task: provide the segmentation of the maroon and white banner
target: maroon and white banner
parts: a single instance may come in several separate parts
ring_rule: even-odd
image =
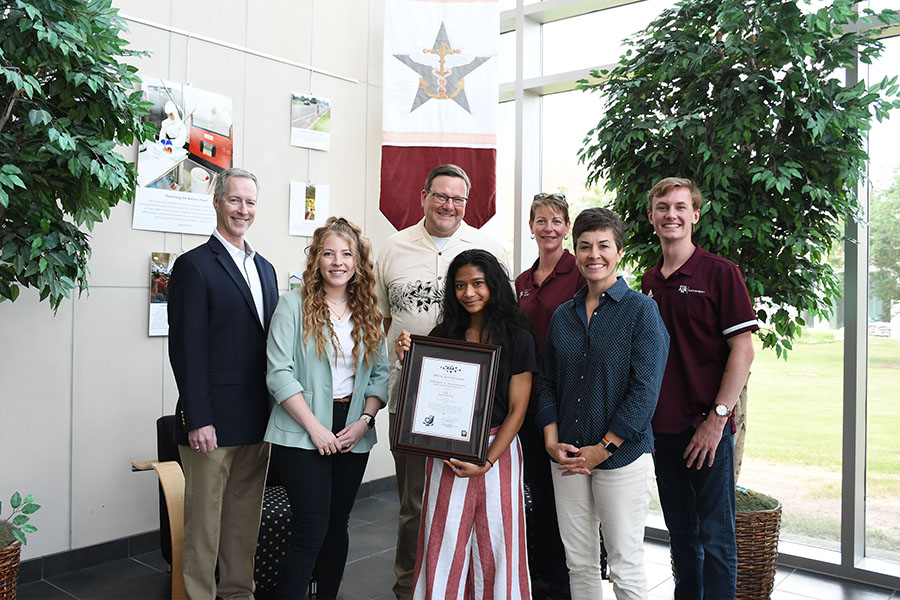
[[[470,176],[472,186],[464,220],[478,228],[494,215],[496,194],[496,130],[497,126],[499,18],[497,0],[386,0],[383,83],[383,129],[380,210],[398,230],[412,225],[422,218],[420,194],[426,176],[433,167],[445,163],[458,164]]]

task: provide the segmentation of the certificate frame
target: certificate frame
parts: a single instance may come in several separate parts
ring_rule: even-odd
[[[391,432],[391,450],[446,459],[453,458],[480,465],[485,465],[489,438],[492,412],[501,354],[501,346],[424,336],[412,335],[410,347],[405,356],[400,379],[396,422]],[[424,420],[416,418],[417,409],[430,408],[429,399],[434,397],[436,386],[440,383],[428,378],[432,366],[454,368],[459,362],[469,370],[463,372],[469,375],[477,365],[477,381],[473,382],[471,376],[462,379],[466,386],[460,393],[462,401],[454,401],[454,407],[461,407],[456,417],[471,424],[469,430],[463,428],[457,436],[423,433]],[[474,392],[471,409],[468,405],[470,392]]]

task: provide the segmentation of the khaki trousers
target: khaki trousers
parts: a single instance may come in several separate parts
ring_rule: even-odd
[[[186,595],[189,599],[210,600],[218,597],[224,600],[253,598],[254,584],[254,562],[270,448],[267,442],[252,445],[220,447],[209,453],[200,453],[186,446],[179,446],[185,478],[183,569]],[[217,587],[215,576],[217,561],[219,568],[219,582]]]
[[[397,580],[392,590],[398,600],[408,600],[412,598],[418,537],[426,475],[426,457],[398,452],[392,452],[395,464],[398,490],[400,502],[397,543],[394,569]],[[397,413],[389,413],[391,433],[397,425]]]

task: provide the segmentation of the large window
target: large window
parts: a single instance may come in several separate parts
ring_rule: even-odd
[[[900,386],[900,156],[895,147],[900,134],[900,118],[893,119],[875,124],[870,134],[869,240],[868,291],[868,391],[866,401],[867,430],[866,441],[866,555],[900,563],[900,443],[900,398],[896,393]],[[885,40],[886,51],[869,70],[869,80],[873,82],[897,74],[900,63],[900,36]]]
[[[623,39],[640,30],[665,8],[673,5],[675,0],[644,0],[644,1],[548,23],[543,26],[543,64],[544,74],[561,73],[583,68],[589,68],[616,62],[626,49],[622,45]]]
[[[515,137],[514,126],[515,102],[500,103],[498,118],[498,132],[496,204],[496,213],[482,229],[495,239],[502,241],[507,251],[510,264],[513,264],[514,254],[514,184],[514,175],[515,155],[514,151]]]
[[[781,561],[859,580],[900,587],[900,406],[900,275],[900,161],[895,142],[900,138],[900,113],[894,119],[874,126],[870,136],[871,186],[859,186],[870,208],[871,228],[847,228],[853,241],[835,250],[829,261],[843,277],[847,291],[830,320],[807,320],[809,325],[786,361],[758,347],[749,385],[748,435],[740,484],[778,497],[784,504]],[[603,106],[599,99],[574,90],[576,78],[587,76],[591,68],[609,68],[622,53],[622,41],[675,1],[671,0],[555,0],[548,2],[519,1],[502,15],[504,24],[525,24],[505,36],[504,52],[516,55],[505,59],[504,74],[524,73],[523,80],[504,79],[503,98],[516,100],[501,106],[504,133],[501,137],[499,190],[521,233],[515,240],[516,257],[523,268],[534,259],[533,244],[523,226],[532,194],[538,191],[564,191],[576,212],[586,206],[604,204],[611,198],[600,189],[585,190],[585,168],[577,162],[576,153],[587,131],[597,123]],[[888,51],[870,70],[851,71],[848,76],[875,79],[900,73],[900,37],[886,40]],[[872,9],[895,8],[896,0],[868,0]],[[661,520],[650,519],[649,527],[662,527]]]
[[[748,411],[745,453],[738,485],[775,497],[783,503],[781,539],[836,551],[840,550],[841,517],[843,346],[842,324],[823,323],[817,328],[811,328],[795,343],[787,361],[777,358],[773,350],[762,350],[758,341],[748,387]]]
[[[595,187],[586,190],[587,168],[578,161],[577,153],[587,132],[596,125],[602,113],[601,101],[597,95],[576,91],[543,96],[541,108],[542,120],[541,155],[541,189],[536,191],[564,193],[570,206],[570,217],[573,221],[581,210],[591,206],[608,205],[612,196]]]

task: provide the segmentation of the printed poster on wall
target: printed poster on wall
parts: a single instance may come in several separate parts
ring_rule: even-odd
[[[168,336],[167,304],[168,300],[168,285],[172,267],[177,257],[176,253],[152,252],[150,259],[150,286],[149,309],[149,336]]]
[[[138,184],[134,205],[133,228],[181,233],[208,234],[215,228],[216,218],[212,205],[211,184],[216,174],[233,166],[233,123],[232,98],[179,83],[146,77],[143,86],[143,98],[153,104],[146,119],[160,127],[156,139],[143,143],[137,158]]]
[[[300,94],[293,94],[291,105],[291,145],[325,151],[330,150],[331,101],[317,96]]]
[[[315,229],[323,225],[329,216],[329,185],[304,182],[291,182],[290,187],[289,235],[300,236],[312,236]]]

